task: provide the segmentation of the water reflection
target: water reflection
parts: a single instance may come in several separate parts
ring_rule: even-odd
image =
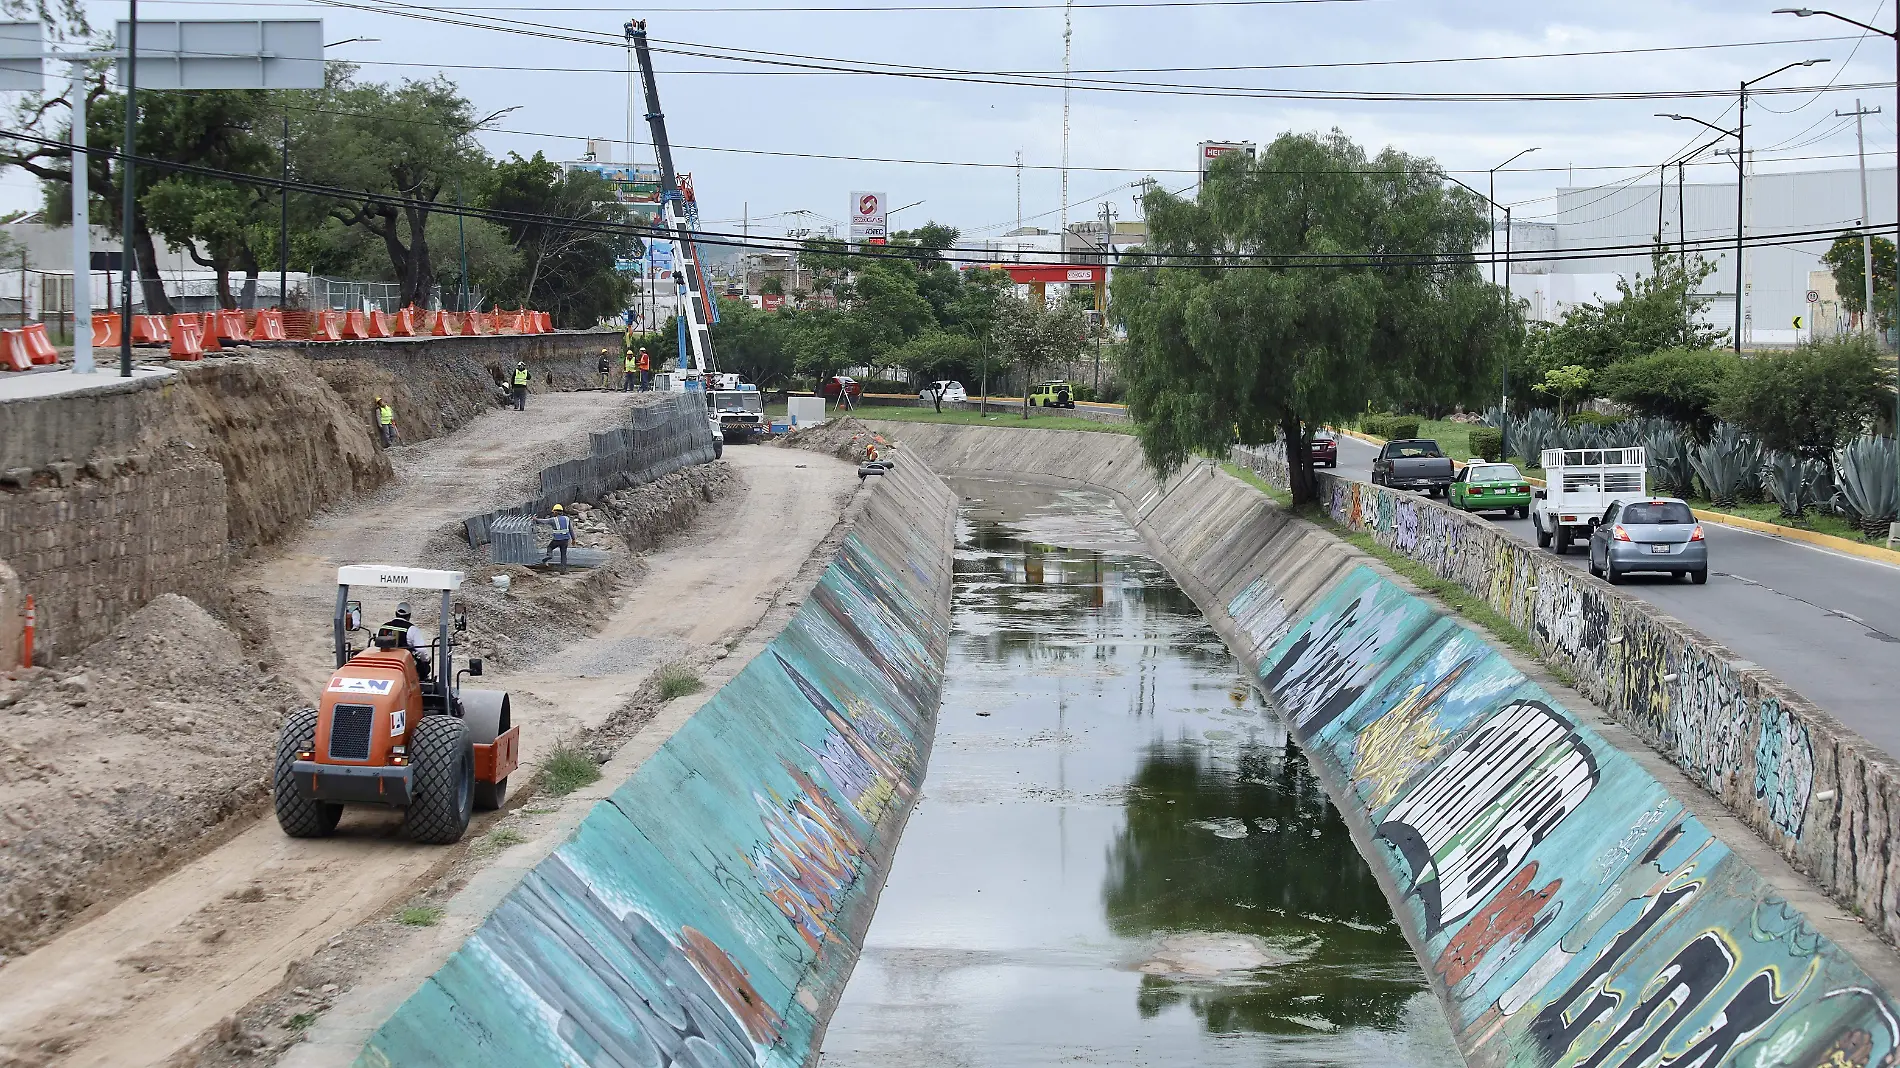
[[[1343,823],[1238,664],[1104,498],[970,483],[957,557],[954,628],[932,763],[854,975],[828,1031],[822,1063],[833,1068],[878,1065],[1380,1064],[1383,1068],[1433,1068],[1460,1064],[1418,968]]]

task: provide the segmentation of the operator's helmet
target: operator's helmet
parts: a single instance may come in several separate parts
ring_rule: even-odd
[[[518,361],[517,366],[519,368],[525,368],[525,361]]]
[[[397,618],[406,619],[411,618],[411,607],[408,602],[403,601],[398,604],[395,613]]]

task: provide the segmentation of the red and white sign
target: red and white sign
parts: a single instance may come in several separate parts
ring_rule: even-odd
[[[885,194],[881,192],[856,191],[851,194],[852,200],[849,234],[851,241],[882,243],[888,236],[887,202]]]
[[[773,312],[777,311],[783,306],[785,299],[782,294],[768,294],[761,294],[761,306],[764,311]]]
[[[1231,152],[1244,152],[1249,159],[1256,158],[1257,146],[1254,142],[1201,142],[1199,146],[1198,168],[1200,176],[1204,178],[1211,164],[1220,157]]]

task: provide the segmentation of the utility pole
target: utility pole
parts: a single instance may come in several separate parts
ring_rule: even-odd
[[[1063,106],[1062,110],[1059,245],[1059,259],[1066,259],[1068,232],[1068,193],[1070,150],[1070,81],[1072,26],[1072,0],[1065,0],[1064,12],[1063,56]]]
[[[464,218],[462,211],[462,182],[458,174],[456,195],[457,211],[458,243],[460,247],[460,282],[459,311],[468,312],[469,293]]]
[[[130,299],[135,258],[134,234],[137,202],[134,177],[134,159],[136,152],[137,87],[136,80],[138,19],[137,14],[137,0],[129,0],[128,10],[127,75],[125,88],[124,151],[120,177],[122,188],[122,251],[120,376],[132,378],[132,342],[133,330]]]
[[[1109,254],[1104,256],[1104,271],[1106,272],[1110,257],[1119,260],[1114,248],[1113,229],[1116,213],[1109,202],[1104,201],[1099,206],[1099,216],[1102,227],[1104,251]],[[1103,340],[1106,332],[1106,308],[1098,303],[1097,311],[1098,319],[1096,325],[1097,341],[1093,384],[1094,398],[1099,401],[1101,388],[1100,379]]]
[[[1878,342],[1878,333],[1875,328],[1874,283],[1874,260],[1872,248],[1871,220],[1865,156],[1864,116],[1881,113],[1879,108],[1866,109],[1857,98],[1855,111],[1849,113],[1835,112],[1835,117],[1854,117],[1856,121],[1861,207],[1864,289],[1863,329]]]
[[[280,284],[278,306],[280,311],[288,308],[287,272],[288,252],[288,185],[290,174],[288,147],[288,114],[286,111],[282,117],[281,173],[284,186],[280,193],[279,278]]]
[[[1016,151],[1016,229],[1020,231],[1023,225],[1022,202],[1022,180],[1023,174],[1022,153],[1020,149]]]
[[[74,233],[73,319],[74,373],[91,374],[95,372],[90,319],[91,299],[91,257],[89,215],[89,171],[90,155],[86,152],[87,98],[86,64],[75,60],[69,62],[71,105],[73,119],[70,134],[72,149],[72,222]],[[110,303],[110,289],[108,280],[106,297]],[[128,326],[122,321],[122,331]]]

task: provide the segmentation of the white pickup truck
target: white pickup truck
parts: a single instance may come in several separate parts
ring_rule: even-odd
[[[1595,449],[1546,449],[1541,455],[1547,487],[1535,491],[1531,517],[1539,547],[1552,548],[1558,555],[1567,554],[1573,541],[1587,542],[1592,528],[1613,501],[1647,496],[1647,467],[1645,450],[1641,447]]]

